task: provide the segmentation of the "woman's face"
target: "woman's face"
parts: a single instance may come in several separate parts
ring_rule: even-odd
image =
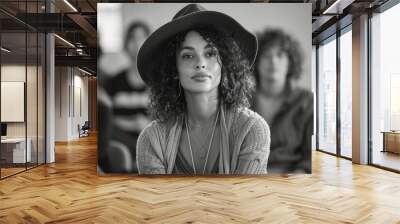
[[[127,40],[128,42],[126,46],[127,46],[127,51],[131,58],[136,59],[139,49],[146,39],[148,35],[147,34],[143,27],[139,27],[131,31],[132,32],[129,39]]]
[[[217,91],[221,78],[221,60],[217,49],[204,40],[202,36],[197,31],[189,31],[176,54],[177,71],[178,71],[180,82],[184,90],[197,93]]]
[[[288,71],[289,61],[288,55],[278,47],[273,47],[261,53],[257,69],[260,77],[260,87],[259,89],[264,93],[268,95],[277,95],[281,93],[285,90],[286,83]]]

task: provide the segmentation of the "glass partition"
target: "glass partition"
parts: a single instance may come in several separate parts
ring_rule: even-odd
[[[45,35],[35,28],[21,22],[16,17],[23,17],[25,12],[32,13],[40,13],[44,12],[43,6],[45,1],[12,1],[5,2],[1,1],[0,6],[9,9],[14,9],[16,14],[6,14],[0,11],[0,44],[1,50],[0,65],[1,97],[0,101],[1,121],[0,168],[0,177],[1,179],[37,166],[37,165],[45,163],[45,61],[46,57],[45,46]]]
[[[27,32],[27,53],[28,51],[27,60],[27,96],[26,100],[27,108],[26,106],[27,114],[27,150],[30,150],[30,152],[27,164],[27,168],[33,167],[37,165],[37,159],[38,153],[37,154],[38,147],[37,140],[37,136],[38,118],[37,120],[38,112],[38,101],[37,103],[38,93],[37,83],[38,77],[38,67],[37,65],[38,61],[38,57],[37,55],[38,51],[37,47],[38,43],[38,37],[37,32]]]
[[[38,110],[39,104],[38,100],[39,96],[38,80],[39,72],[39,33],[35,29],[27,27],[27,97],[26,101],[27,107],[27,141],[28,145],[27,149],[31,151],[29,160],[30,161],[26,163],[28,168],[34,167],[38,165],[38,121]],[[25,12],[32,13],[40,13],[43,11],[41,5],[38,1],[31,1],[26,3],[28,4]],[[31,20],[34,24],[38,23],[38,17],[33,16]]]
[[[25,103],[27,86],[26,83],[27,68],[26,63],[27,58],[26,37],[26,32],[2,32],[1,37],[1,44],[2,48],[8,51],[2,50],[1,63],[1,113],[1,123],[6,126],[6,133],[2,133],[1,148],[2,168],[1,173],[3,178],[22,171],[26,170],[26,161],[30,162],[31,152],[28,145],[28,152],[26,137],[27,130],[26,119],[26,107]]]

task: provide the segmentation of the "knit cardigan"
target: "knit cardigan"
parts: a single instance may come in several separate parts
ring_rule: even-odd
[[[242,108],[235,110],[229,110],[225,111],[223,107],[220,107],[220,123],[222,132],[220,144],[219,161],[219,174],[266,174],[268,159],[270,152],[270,144],[271,140],[269,127],[265,120],[255,112],[247,108]],[[174,166],[184,122],[184,116],[178,116],[174,121],[161,122],[157,120],[150,123],[146,128],[142,130],[137,142],[137,161],[139,174],[173,174]]]

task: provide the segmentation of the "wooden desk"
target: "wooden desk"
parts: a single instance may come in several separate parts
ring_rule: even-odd
[[[3,159],[8,163],[20,163],[31,162],[31,145],[32,143],[30,138],[29,137],[25,143],[25,138],[7,138],[5,139],[1,139],[1,144],[2,150],[1,154],[2,158]],[[25,148],[26,142],[28,143],[25,152]]]
[[[382,132],[383,134],[383,152],[390,152],[398,154],[400,154],[400,131],[395,131],[397,132],[388,131],[390,132]]]

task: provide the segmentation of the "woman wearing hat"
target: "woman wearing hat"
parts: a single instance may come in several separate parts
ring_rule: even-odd
[[[138,59],[138,68],[143,80],[151,87],[152,94],[150,108],[156,120],[151,123],[141,132],[137,144],[137,161],[139,174],[266,174],[270,143],[270,133],[268,125],[262,117],[249,109],[249,97],[253,88],[250,78],[251,68],[257,53],[257,38],[241,26],[237,21],[225,14],[214,11],[209,11],[197,4],[190,4],[179,11],[171,21],[152,33],[139,50]]]

